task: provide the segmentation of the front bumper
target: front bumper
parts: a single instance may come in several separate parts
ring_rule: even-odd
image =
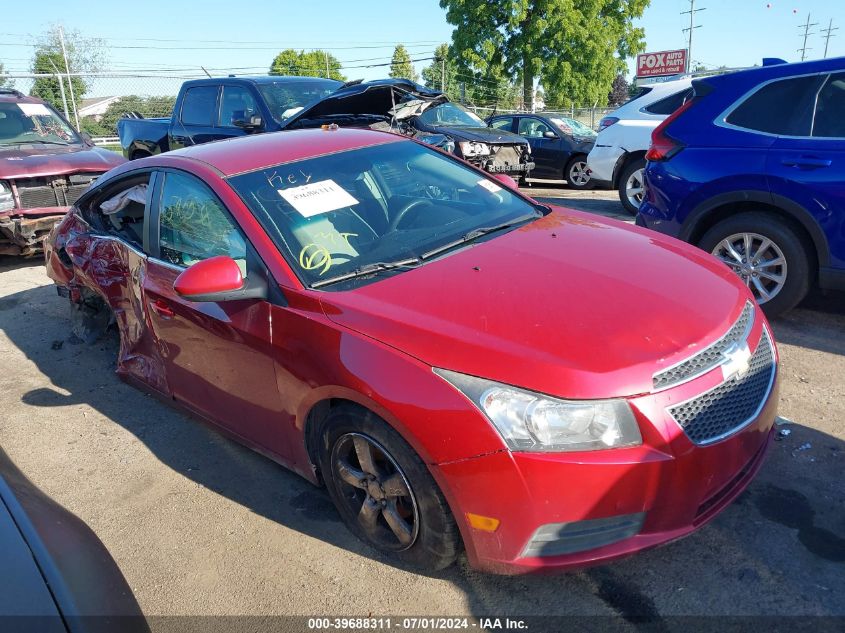
[[[66,214],[69,207],[47,207],[28,209],[13,209],[6,212],[0,213],[0,255],[25,256],[33,255],[42,251],[44,241],[54,227]]]
[[[768,392],[756,416],[727,438],[707,445],[694,444],[666,410],[715,387],[722,380],[720,368],[677,387],[628,400],[642,429],[643,445],[631,448],[577,453],[519,453],[506,451],[435,466],[435,474],[450,502],[461,529],[470,562],[483,571],[513,574],[574,569],[604,563],[684,537],[713,519],[747,487],[762,464],[773,434],[778,394],[777,368]],[[492,532],[470,526],[466,513],[499,519],[498,527]]]

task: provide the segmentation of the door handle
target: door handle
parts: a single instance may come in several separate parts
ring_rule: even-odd
[[[164,301],[160,299],[156,299],[150,304],[153,311],[163,318],[168,319],[175,317],[175,311]]]
[[[798,158],[788,158],[781,161],[784,166],[811,169],[829,167],[832,165],[832,160],[806,156],[802,156]]]

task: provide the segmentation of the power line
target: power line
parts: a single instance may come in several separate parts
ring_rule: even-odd
[[[810,23],[810,12],[808,15],[807,22],[798,28],[804,28],[803,41],[802,47],[796,51],[801,53],[801,62],[805,61],[806,57],[806,52],[813,49],[807,47],[807,41],[809,35],[813,35],[816,33],[812,33],[808,30],[812,27],[818,25],[818,23]]]
[[[840,29],[837,27],[832,27],[833,19],[831,18],[827,29],[822,29],[821,33],[825,33],[825,43],[824,58],[827,58],[829,42],[831,37],[835,37],[832,32]]]
[[[707,7],[695,9],[695,0],[688,0],[690,5],[690,10],[681,12],[681,15],[689,14],[690,18],[690,25],[688,28],[682,29],[682,32],[688,32],[687,61],[687,65],[686,72],[689,72],[692,57],[693,47],[693,38],[694,30],[701,27],[701,25],[695,25],[695,14],[706,9]]]

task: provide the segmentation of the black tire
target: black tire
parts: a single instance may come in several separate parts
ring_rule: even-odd
[[[785,276],[779,290],[771,299],[760,302],[761,307],[769,318],[774,318],[793,308],[805,298],[809,290],[815,272],[811,257],[812,247],[802,235],[796,231],[791,224],[771,213],[760,211],[739,213],[718,223],[708,230],[699,241],[698,246],[711,254],[723,240],[735,235],[753,233],[767,238],[782,254],[785,261],[785,267],[772,269],[776,272],[781,271]],[[749,287],[758,295],[753,283]],[[734,271],[740,272],[735,266]]]
[[[341,405],[331,410],[321,426],[318,462],[329,495],[347,527],[359,538],[385,555],[411,567],[432,571],[441,570],[454,562],[461,548],[460,534],[447,502],[422,460],[397,432],[375,414],[353,405]],[[390,528],[387,518],[391,500],[381,498],[389,506],[379,509],[377,498],[385,489],[373,496],[358,485],[351,485],[339,475],[340,463],[354,467],[346,470],[347,477],[357,467],[364,471],[363,461],[357,461],[358,449],[356,441],[369,442],[372,449],[370,455],[379,472],[395,476],[395,472],[389,472],[396,466],[410,493],[410,501],[404,496],[401,505],[393,500],[393,512],[400,510],[407,525],[413,527],[413,541],[404,545]],[[365,513],[357,507],[376,507],[373,534],[364,528],[365,521],[358,518]]]
[[[573,177],[573,170],[575,170],[580,164],[585,170],[587,166],[587,157],[583,155],[579,155],[571,158],[566,165],[564,172],[564,179],[567,181],[568,187],[574,190],[584,190],[591,189],[594,185],[594,181],[590,178],[585,182],[578,183],[578,180]]]
[[[636,171],[644,170],[646,163],[645,158],[637,158],[626,164],[621,173],[619,178],[618,187],[619,196],[623,206],[627,212],[634,216],[638,213],[639,205],[630,200],[627,193],[627,186],[629,180]]]
[[[130,160],[135,160],[152,156],[150,153],[142,150],[137,150],[131,154]]]

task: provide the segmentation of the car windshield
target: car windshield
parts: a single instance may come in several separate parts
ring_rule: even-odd
[[[369,269],[391,269],[396,272],[457,249],[485,235],[493,235],[542,215],[545,208],[536,206],[506,188],[495,179],[423,145],[407,141],[387,141],[381,144],[280,165],[232,177],[228,180],[259,221],[305,285],[319,286],[329,290],[349,287],[345,284],[332,284],[332,280],[347,275],[373,280],[373,276],[356,275]]]
[[[258,88],[276,121],[282,123],[294,116],[305,107],[326,97],[334,92],[343,85],[341,82],[329,79],[311,79],[307,80],[289,80],[267,83],[258,83]]]
[[[44,144],[65,145],[81,143],[80,139],[71,127],[47,104],[39,103],[6,102],[0,104],[0,147],[28,144]]]
[[[482,119],[472,112],[455,103],[448,102],[427,109],[420,115],[419,119],[426,124],[433,126],[454,126],[487,127]]]
[[[563,133],[573,133],[580,136],[597,136],[597,133],[590,127],[575,119],[567,117],[556,117],[550,119]]]

